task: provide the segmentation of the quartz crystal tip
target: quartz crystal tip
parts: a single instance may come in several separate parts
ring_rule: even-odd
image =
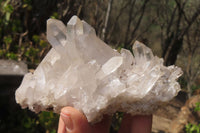
[[[149,48],[142,43],[138,41],[135,41],[135,42],[132,48],[133,50],[134,55],[136,59],[139,59],[135,61],[137,62],[141,62],[143,59],[143,62],[152,60],[154,57],[154,56],[150,48]]]
[[[128,50],[122,48],[120,53],[110,47],[96,36],[94,28],[84,21],[81,21],[77,16],[73,16],[68,23],[66,27],[61,21],[54,19],[49,19],[47,22],[47,40],[51,43],[52,48],[33,73],[29,73],[25,75],[21,85],[16,91],[16,100],[23,108],[27,107],[32,111],[37,112],[52,109],[58,114],[64,106],[71,106],[83,112],[89,122],[94,123],[99,121],[106,114],[112,114],[118,111],[129,113],[133,115],[140,114],[144,115],[154,113],[157,108],[173,98],[180,91],[180,86],[177,80],[182,73],[181,69],[175,66],[171,66],[167,67],[163,65],[163,59],[153,55],[152,50],[140,42],[136,41],[133,46],[133,54]]]
[[[48,19],[47,22],[47,38],[50,43],[54,49],[55,49],[60,52],[63,51],[63,47],[66,43],[67,38],[66,33],[67,32],[66,29],[65,25],[60,21],[55,19]]]
[[[78,35],[82,35],[83,33],[83,24],[80,19],[76,16],[72,16],[72,17],[67,24],[67,29],[69,33],[70,31],[73,35],[74,33]]]

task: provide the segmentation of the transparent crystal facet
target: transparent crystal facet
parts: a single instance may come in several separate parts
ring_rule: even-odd
[[[163,67],[163,60],[153,55],[152,50],[136,40],[133,46],[133,56],[131,52],[125,49],[121,49],[120,53],[110,47],[97,37],[94,29],[84,21],[81,21],[77,16],[73,16],[66,26],[59,20],[51,19],[47,20],[47,38],[51,44],[52,48],[33,73],[29,73],[25,75],[21,85],[16,92],[16,100],[23,108],[27,107],[31,110],[37,112],[53,108],[54,112],[60,113],[59,112],[63,106],[72,106],[84,113],[89,122],[97,122],[105,114],[111,114],[117,111],[123,111],[134,115],[137,114],[151,114],[164,102],[171,100],[180,91],[180,86],[176,80],[182,73],[181,69],[175,66]]]

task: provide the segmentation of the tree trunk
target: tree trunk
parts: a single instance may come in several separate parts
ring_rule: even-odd
[[[187,89],[188,93],[187,91],[188,99],[191,98],[192,94],[191,84],[189,80],[187,84]]]
[[[112,4],[113,0],[109,0],[108,5],[108,6],[106,14],[105,22],[104,26],[102,30],[102,37],[101,35],[102,40],[106,41],[104,40],[106,40],[105,35],[106,37],[107,27],[108,23],[111,11],[112,7]]]
[[[175,64],[178,54],[181,49],[183,45],[183,40],[182,36],[181,38],[174,38],[173,35],[172,36],[166,39],[163,49],[163,53],[162,55],[164,59],[164,64],[168,66],[171,65]]]

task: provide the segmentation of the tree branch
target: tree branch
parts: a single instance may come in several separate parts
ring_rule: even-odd
[[[195,21],[199,15],[200,13],[200,5],[199,5],[196,11],[192,16],[192,17],[188,23],[187,27],[185,29],[182,33],[181,36],[183,37],[187,32],[191,26]]]
[[[181,6],[181,4],[177,1],[179,0],[175,0],[176,3],[178,8],[183,15],[184,18],[189,25],[189,21],[185,13],[184,8],[184,7],[186,3],[186,0],[183,4],[183,6]]]
[[[108,5],[107,11],[106,14],[105,22],[104,26],[102,30],[102,40],[105,40],[105,36],[107,29],[107,27],[110,15],[111,11],[112,5],[113,0],[109,0]]]
[[[132,13],[133,15],[132,11],[133,13],[133,8],[135,4],[136,0],[131,0],[131,4],[130,7],[131,5],[129,12],[129,18],[126,31],[125,34],[125,38],[124,45],[125,43],[125,48],[127,48],[127,42],[130,30],[130,26],[132,21]]]
[[[113,32],[116,27],[118,21],[123,12],[127,7],[129,4],[129,2],[127,2],[120,10],[118,15],[117,16],[114,21],[114,24],[113,24],[108,36],[108,40],[110,38],[113,33]]]
[[[177,5],[174,9],[170,19],[170,21],[167,27],[166,33],[169,34],[170,32],[171,27],[172,27],[175,16],[177,8]]]
[[[146,5],[149,1],[150,0],[145,0],[143,6],[142,7],[142,11],[140,16],[134,29],[132,32],[131,37],[131,41],[132,39],[135,35],[135,34],[141,23],[142,19],[143,18],[146,7]]]

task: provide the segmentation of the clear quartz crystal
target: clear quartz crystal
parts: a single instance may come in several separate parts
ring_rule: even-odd
[[[175,66],[163,67],[163,60],[153,55],[152,50],[136,40],[133,46],[133,54],[129,51],[122,48],[120,53],[110,47],[97,37],[94,29],[84,21],[81,21],[77,16],[73,16],[66,26],[61,21],[53,19],[49,19],[47,22],[47,38],[51,44],[52,48],[33,73],[29,73],[25,75],[21,85],[16,91],[16,101],[24,108],[28,107],[31,110],[37,112],[52,109],[58,114],[63,106],[71,106],[83,112],[87,118],[89,122],[93,123],[101,120],[103,114],[111,114],[117,111],[121,111],[129,113],[133,115],[138,114],[151,114],[164,102],[171,100],[180,91],[180,86],[176,80],[182,73],[181,69]]]

